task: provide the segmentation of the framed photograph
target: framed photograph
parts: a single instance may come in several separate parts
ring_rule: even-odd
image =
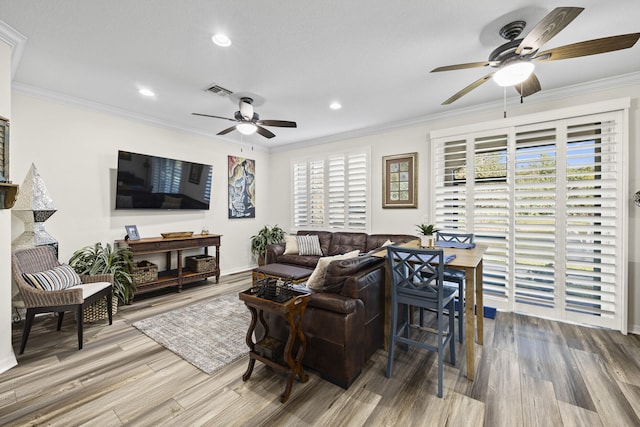
[[[201,164],[192,163],[190,167],[189,180],[190,183],[196,184],[200,184],[201,177],[203,168],[203,165]]]
[[[383,208],[417,208],[417,153],[410,153],[401,155],[383,156]]]
[[[137,241],[135,240],[140,240],[140,236],[138,232],[137,227],[136,225],[125,225],[126,232],[128,237],[128,240]]]

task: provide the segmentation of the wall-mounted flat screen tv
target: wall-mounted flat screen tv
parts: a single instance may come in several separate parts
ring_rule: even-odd
[[[212,177],[212,166],[210,165],[124,151],[118,151],[118,160],[115,209],[169,209],[208,210],[210,205]]]

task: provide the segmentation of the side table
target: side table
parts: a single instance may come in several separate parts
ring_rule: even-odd
[[[251,312],[252,318],[246,337],[246,342],[250,350],[249,366],[241,379],[246,382],[251,376],[256,360],[261,362],[271,367],[277,372],[287,374],[287,381],[285,389],[281,396],[281,402],[285,403],[290,395],[294,378],[298,377],[302,383],[308,382],[308,375],[303,371],[302,362],[306,348],[306,339],[302,331],[302,318],[311,296],[301,292],[295,292],[295,296],[284,302],[278,302],[257,296],[253,288],[239,293],[239,297],[245,304]],[[284,316],[289,326],[289,335],[281,355],[282,343],[269,335],[269,329],[264,317],[263,312],[275,313]],[[259,319],[264,329],[264,336],[256,342],[253,341],[253,334]],[[299,344],[296,356],[293,358],[293,350],[295,342]]]

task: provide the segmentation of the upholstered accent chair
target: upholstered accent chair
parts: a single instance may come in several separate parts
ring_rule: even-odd
[[[19,354],[23,354],[34,318],[36,314],[53,312],[58,314],[57,325],[57,331],[61,329],[63,318],[65,312],[74,312],[76,316],[78,341],[78,350],[83,348],[83,309],[103,298],[107,299],[108,322],[112,325],[112,296],[113,274],[103,274],[91,276],[78,276],[68,266],[60,264],[52,248],[48,246],[39,246],[34,248],[16,251],[12,255],[12,267],[13,275],[25,304],[26,308],[26,316]],[[74,283],[70,286],[69,279],[80,283]]]

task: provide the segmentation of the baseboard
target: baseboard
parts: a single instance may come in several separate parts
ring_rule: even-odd
[[[9,355],[5,356],[1,361],[0,359],[0,374],[1,374],[6,371],[17,365],[17,361],[14,354],[13,355],[13,351],[11,351],[11,355]]]

